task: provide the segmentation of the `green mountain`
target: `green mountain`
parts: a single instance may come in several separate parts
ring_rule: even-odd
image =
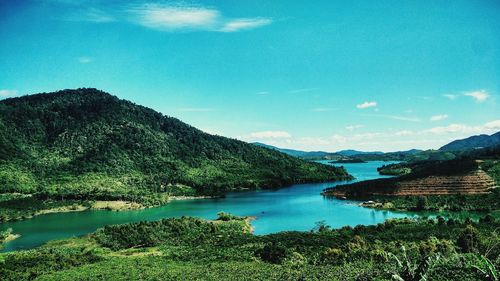
[[[298,157],[307,160],[336,160],[342,158],[342,155],[335,153],[320,151],[305,151],[290,149],[281,148],[266,144],[258,142],[255,142],[251,144],[253,144],[258,146],[267,148],[271,149],[287,154],[291,156]]]
[[[296,183],[346,179],[350,177],[344,169],[304,161],[273,150],[259,147],[236,140],[208,134],[171,117],[95,89],[76,89],[0,100],[0,193],[14,193],[35,194],[40,198],[70,199],[137,200],[151,194],[172,194],[176,195],[219,194],[229,190],[247,188],[270,188]]]
[[[500,145],[500,132],[490,135],[483,134],[469,137],[464,139],[458,140],[453,141],[443,146],[438,150],[445,151],[458,151],[472,149],[485,148]]]

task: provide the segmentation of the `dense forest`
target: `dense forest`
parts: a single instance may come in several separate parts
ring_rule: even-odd
[[[310,232],[284,232],[260,236],[250,234],[249,220],[221,213],[218,220],[212,221],[186,217],[105,227],[85,237],[51,242],[37,249],[0,254],[0,280],[210,280],[465,280],[498,280],[498,274],[500,250],[499,222],[489,215],[477,221],[438,218],[394,219],[377,225],[349,227],[333,230],[320,221]]]
[[[344,169],[304,161],[272,150],[251,145],[241,141],[208,134],[171,117],[95,89],[76,89],[0,100],[0,193],[12,193],[31,194],[40,199],[65,200],[122,200],[150,202],[164,198],[156,195],[217,195],[229,190],[246,188],[250,189],[277,187],[296,183],[346,179],[350,177]]]

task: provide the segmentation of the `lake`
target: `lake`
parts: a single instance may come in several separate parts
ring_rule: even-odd
[[[175,201],[160,207],[141,210],[127,211],[122,212],[89,210],[81,212],[74,212],[42,215],[23,221],[0,223],[0,229],[12,228],[14,234],[21,234],[20,238],[5,244],[3,251],[8,251],[33,248],[51,240],[83,235],[94,231],[98,228],[111,224],[121,224],[131,222],[150,220],[157,220],[170,217],[193,216],[209,219],[216,218],[218,212],[222,211],[242,216],[253,216],[257,218],[253,223],[256,234],[264,234],[290,230],[308,231],[314,227],[316,222],[324,221],[333,228],[337,228],[347,225],[354,226],[360,224],[366,225],[379,223],[389,218],[397,218],[414,215],[406,213],[370,209],[358,206],[359,202],[326,198],[319,194],[323,189],[343,182],[325,182],[327,183],[300,184],[274,190],[264,190],[228,193],[225,198],[213,199],[200,199]],[[375,168],[393,162],[372,161],[365,163],[339,164],[346,168],[350,174],[356,177],[356,181],[379,178],[383,177],[378,174]],[[328,164],[328,160],[321,163]]]

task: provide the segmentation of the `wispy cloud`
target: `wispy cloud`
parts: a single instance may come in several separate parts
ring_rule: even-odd
[[[433,128],[422,131],[425,133],[441,134],[446,133],[467,132],[471,132],[472,128],[464,124],[449,124],[451,125],[434,127]]]
[[[257,92],[256,95],[267,95],[270,93],[266,91],[259,91],[261,92]]]
[[[214,9],[200,7],[178,6],[169,6],[154,4],[147,4],[131,8],[127,11],[135,18],[131,19],[136,23],[146,27],[160,29],[169,31],[183,29],[213,29],[215,26],[220,16],[219,11]]]
[[[262,139],[270,138],[275,139],[290,138],[292,137],[291,134],[285,131],[262,131],[258,132],[254,132],[249,135],[253,138]]]
[[[391,119],[395,120],[413,122],[421,122],[420,118],[415,117],[411,117],[395,115],[377,114],[362,114],[362,116],[378,117],[383,118]]]
[[[443,134],[454,133],[474,134],[485,133],[491,133],[500,130],[500,120],[493,120],[482,125],[475,126],[471,126],[466,124],[452,124],[445,126],[441,126],[435,127],[422,131],[421,133]]]
[[[355,106],[359,109],[364,109],[372,107],[376,107],[377,106],[377,102],[373,101],[370,102],[366,101],[365,102],[357,105]]]
[[[444,94],[443,97],[444,97],[451,100],[455,100],[458,96],[459,95],[451,94]]]
[[[290,90],[287,92],[291,94],[302,93],[314,91],[320,89],[316,87],[311,87],[313,88],[304,88],[298,89]]]
[[[17,90],[7,89],[1,89],[0,92],[0,97],[8,97],[15,96],[19,93],[18,92]]]
[[[257,18],[227,18],[222,15],[220,11],[214,8],[209,8],[200,6],[178,5],[148,4],[143,5],[138,5],[130,8],[126,11],[131,17],[131,21],[137,24],[150,28],[166,31],[201,31],[224,32],[234,32],[252,29],[268,25],[272,23],[272,19],[259,17]]]
[[[337,110],[336,108],[329,108],[325,107],[321,107],[319,108],[313,108],[312,111],[317,112],[327,112]]]
[[[143,26],[149,28],[169,32],[204,31],[229,33],[259,28],[271,24],[274,19],[263,17],[248,17],[238,18],[226,17],[216,8],[190,4],[183,2],[174,3],[170,2],[158,3],[149,3],[141,4],[137,2],[134,4],[118,4],[118,2],[96,1],[56,1],[58,4],[67,6],[68,10],[67,15],[63,17],[64,20],[75,21],[83,21],[97,23],[122,22],[127,22]]]
[[[238,19],[232,20],[224,24],[224,25],[220,30],[220,31],[225,32],[233,32],[261,27],[272,23],[272,20],[265,18],[248,18],[246,19]]]
[[[393,134],[396,136],[407,136],[414,135],[415,133],[414,131],[408,130],[400,130],[402,131],[398,131]]]
[[[215,111],[215,109],[211,108],[178,108],[177,111],[182,112],[208,112]]]
[[[492,121],[485,123],[483,127],[486,129],[491,130],[500,130],[500,120],[496,120]]]
[[[444,114],[440,114],[442,115],[435,115],[430,117],[430,121],[440,121],[444,120],[448,118],[448,115]]]
[[[344,127],[348,130],[351,131],[362,128],[363,127],[365,126],[361,125],[357,124],[359,125],[351,125]]]
[[[89,63],[93,61],[93,58],[92,57],[82,56],[84,57],[79,57],[78,60],[79,63],[85,64]]]
[[[336,151],[342,149],[361,149],[390,151],[403,150],[414,148],[428,149],[431,148],[437,148],[453,140],[466,137],[477,134],[490,134],[500,130],[500,120],[493,120],[481,125],[453,124],[418,130],[407,130],[358,133],[335,134],[327,136],[311,136],[293,137],[289,133],[282,131],[267,131],[254,133],[242,138],[243,140],[250,141],[262,140],[266,143],[280,147],[308,150],[317,150]],[[355,127],[358,125],[351,125]]]
[[[99,9],[95,8],[89,8],[88,10],[83,13],[84,20],[92,22],[101,23],[112,22],[116,21],[116,18],[110,15]]]
[[[72,21],[80,21],[98,23],[105,23],[114,22],[118,20],[116,17],[98,8],[94,7],[89,7],[88,4],[84,4],[77,1],[73,3],[69,1],[61,4],[71,5],[69,12],[63,16],[63,20]]]
[[[479,91],[474,91],[465,93],[462,95],[472,97],[475,101],[480,103],[485,101],[485,100],[489,98],[489,94],[484,90],[477,90]]]

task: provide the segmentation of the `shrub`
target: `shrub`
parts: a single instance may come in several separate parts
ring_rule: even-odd
[[[471,225],[467,225],[460,235],[459,236],[457,240],[457,244],[462,251],[465,252],[476,252],[478,249],[480,241],[479,238],[479,232],[476,228]]]

